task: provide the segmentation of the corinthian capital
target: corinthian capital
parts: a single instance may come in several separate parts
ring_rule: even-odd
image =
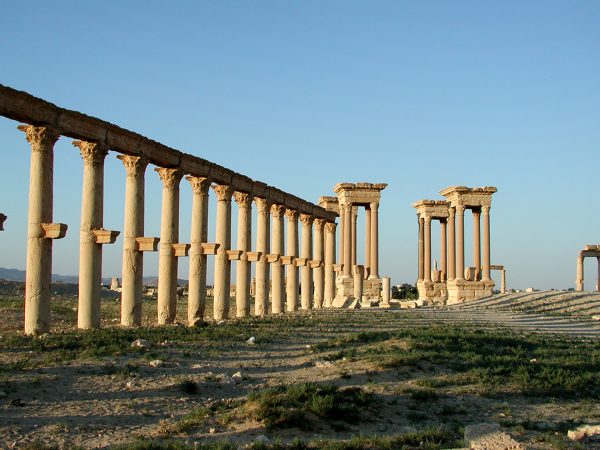
[[[282,205],[277,204],[273,204],[270,209],[271,215],[275,218],[281,218],[285,212],[286,210],[284,206]]]
[[[53,148],[53,146],[60,136],[59,132],[53,128],[40,126],[26,125],[20,125],[16,127],[21,131],[25,132],[26,140],[30,144],[32,152],[45,151]]]
[[[183,176],[183,172],[179,169],[175,168],[155,168],[154,170],[157,172],[163,184],[163,187],[172,189],[179,185],[180,180]]]
[[[136,177],[144,173],[148,163],[147,159],[143,157],[138,156],[124,155],[117,155],[117,159],[121,160],[123,164],[126,171],[126,176],[131,177]]]
[[[269,211],[272,204],[273,203],[269,200],[264,198],[256,197],[254,200],[257,206],[257,212],[260,214],[267,214]]]
[[[212,188],[216,195],[218,201],[225,202],[230,202],[233,194],[233,189],[231,186],[227,185],[222,185],[216,184],[212,186]]]
[[[241,192],[237,192],[237,191],[233,193],[235,201],[239,208],[248,208],[250,207],[253,200],[253,195],[249,193]]]
[[[314,218],[314,224],[315,228],[320,230],[323,229],[324,226],[326,221],[325,220],[325,219],[316,218],[315,220]]]
[[[300,214],[299,221],[305,226],[311,226],[314,220],[314,218],[312,215],[306,214]]]
[[[190,183],[192,190],[193,194],[198,195],[207,195],[211,183],[209,179],[205,177],[199,177],[188,175],[184,178]]]
[[[334,222],[327,222],[324,227],[327,233],[334,233],[336,230],[337,224]]]
[[[292,209],[286,209],[285,212],[285,216],[288,221],[297,221],[299,213],[296,210]]]
[[[102,165],[106,156],[108,152],[108,148],[104,145],[99,143],[83,141],[73,141],[72,145],[79,148],[81,156],[85,164],[93,166]]]

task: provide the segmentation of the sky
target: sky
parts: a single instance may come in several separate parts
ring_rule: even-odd
[[[66,108],[95,116],[314,202],[340,182],[387,182],[380,204],[380,275],[390,276],[393,284],[414,283],[417,276],[417,219],[411,203],[420,199],[442,199],[438,192],[449,185],[496,186],[491,208],[491,263],[506,266],[508,288],[566,289],[574,286],[576,255],[587,244],[599,243],[598,171],[600,160],[600,6],[598,1],[322,1],[112,1],[4,1],[0,2],[0,84],[25,91]],[[0,267],[25,269],[30,147],[14,121],[0,117],[0,211],[9,216],[0,235]],[[70,138],[62,137],[55,146],[54,221],[69,224],[68,237],[54,242],[53,273],[77,274],[82,161]],[[124,169],[112,151],[105,161],[105,229],[123,230]],[[160,235],[161,184],[152,166],[146,172],[146,236]],[[120,276],[122,238],[104,248],[103,277]],[[189,240],[191,193],[186,181],[181,182],[180,242]],[[585,273],[586,289],[593,289],[598,272],[596,261],[587,259]],[[145,254],[144,274],[157,274],[157,254]],[[359,214],[358,260],[363,260],[364,214]],[[438,258],[438,223],[433,223],[433,258]],[[187,260],[180,259],[179,276],[187,279]],[[465,216],[465,242],[470,243],[470,215]],[[471,263],[471,245],[466,244],[466,265]],[[235,248],[236,212],[234,203],[232,224]],[[214,214],[208,229],[214,239]]]

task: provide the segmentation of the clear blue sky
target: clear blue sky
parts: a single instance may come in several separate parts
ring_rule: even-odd
[[[574,286],[576,253],[586,244],[599,242],[600,84],[600,3],[596,1],[296,1],[187,1],[19,2],[6,0],[0,4],[0,83],[123,126],[178,149],[202,157],[312,201],[329,194],[337,181],[387,182],[380,208],[380,274],[391,276],[393,284],[416,280],[417,221],[411,202],[424,198],[439,199],[438,191],[449,185],[498,186],[492,205],[492,263],[507,266],[509,287],[565,288]],[[24,269],[29,149],[15,122],[0,117],[0,150],[4,158],[0,166],[0,211],[10,216],[0,237],[0,266]],[[68,138],[61,138],[55,152],[55,221],[69,223],[69,237],[55,243],[54,273],[76,274],[78,266],[78,233],[81,196],[81,159]],[[106,161],[105,228],[122,230],[124,170],[112,152]],[[151,168],[147,173],[146,235],[159,235],[160,182]],[[105,248],[104,276],[119,276],[122,239]],[[181,197],[181,242],[189,240],[190,188],[184,180]],[[594,287],[596,261],[587,260],[586,288]],[[157,255],[146,256],[145,275],[156,274]],[[180,276],[186,277],[187,262],[181,261]],[[433,227],[434,247],[437,251],[437,226]]]

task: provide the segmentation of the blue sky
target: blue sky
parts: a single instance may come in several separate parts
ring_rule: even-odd
[[[380,208],[380,273],[391,276],[393,284],[416,280],[417,221],[411,202],[424,198],[439,199],[438,191],[449,185],[498,186],[492,205],[492,263],[506,265],[509,287],[566,288],[574,285],[576,253],[586,244],[599,242],[598,174],[600,155],[600,2],[514,1],[493,2],[465,1],[343,1],[229,1],[217,2],[185,1],[23,2],[5,1],[0,5],[0,83],[123,126],[178,149],[202,157],[312,201],[329,194],[336,182],[387,182]],[[10,216],[0,237],[0,266],[24,269],[29,150],[16,122],[0,117],[0,150],[4,157],[0,170],[0,211]],[[63,137],[55,147],[55,220],[70,224],[68,238],[55,242],[54,273],[76,274],[78,266],[78,234],[81,194],[81,159],[69,139]],[[105,228],[122,230],[124,170],[112,152],[106,160]],[[160,181],[150,168],[146,177],[146,235],[159,235]],[[121,239],[105,248],[104,276],[119,276]],[[190,190],[185,180],[181,186],[181,242],[189,240]],[[586,288],[593,288],[596,276],[596,261],[586,261]],[[145,275],[156,274],[157,255],[146,255]],[[187,262],[181,260],[180,275],[186,278]],[[434,247],[436,251],[438,228],[433,226]],[[359,241],[359,260],[362,256],[362,232]]]

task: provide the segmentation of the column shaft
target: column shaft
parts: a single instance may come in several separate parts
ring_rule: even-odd
[[[192,217],[189,256],[188,310],[188,326],[195,326],[204,322],[204,317],[206,301],[206,280],[207,276],[206,271],[207,257],[203,254],[202,243],[207,243],[208,229],[208,207],[210,182],[209,178],[190,176],[185,176],[191,186],[193,195],[192,202]]]
[[[307,258],[307,263],[301,268],[301,307],[304,311],[312,308],[313,300],[312,271],[310,264],[312,259],[312,226],[314,218],[310,215],[304,214],[300,214],[300,220],[302,227],[301,258]]]
[[[230,305],[230,278],[231,264],[227,252],[231,246],[231,198],[234,190],[228,185],[214,185],[212,186],[217,198],[215,240],[219,246],[215,255],[214,276],[214,306],[213,315],[215,320],[218,321],[228,318]]]
[[[473,225],[473,265],[475,268],[475,280],[480,279],[481,275],[481,247],[480,224],[480,211],[476,209],[472,209]]]
[[[270,249],[269,237],[270,231],[270,210],[272,203],[270,200],[262,198],[255,198],[255,202],[257,206],[257,236],[256,251],[262,253],[256,264],[256,282],[255,305],[255,315],[260,316],[264,316],[268,311],[269,289],[269,264],[267,260],[267,255]]]
[[[336,225],[333,221],[325,224],[325,255],[324,278],[324,307],[326,308],[331,307],[333,301],[335,297],[335,275],[333,266],[335,263],[335,235]]]
[[[121,302],[121,326],[141,326],[142,310],[143,282],[143,252],[138,250],[136,238],[144,235],[144,181],[145,171],[148,163],[146,159],[138,156],[118,155],[117,158],[121,160],[126,171],[125,202],[123,236],[122,279]]]
[[[325,221],[322,219],[314,219],[314,237],[313,258],[320,262],[319,266],[313,269],[314,289],[314,307],[319,309],[323,307],[324,287],[324,229]]]
[[[503,269],[501,271],[501,293],[506,293],[506,271],[507,270]]]
[[[272,249],[271,253],[279,255],[279,259],[272,263],[272,314],[281,314],[284,310],[285,283],[284,268],[280,257],[284,255],[284,232],[283,215],[285,212],[285,207],[281,205],[272,205],[271,210],[272,222]]]
[[[251,194],[240,192],[234,192],[234,198],[238,208],[237,237],[237,249],[246,252],[251,250],[251,209],[253,198]],[[236,313],[237,317],[247,317],[250,313],[250,281],[251,277],[250,262],[245,254],[237,261],[236,268]]]
[[[370,203],[371,215],[371,239],[370,274],[369,279],[379,279],[378,266],[378,211],[379,203]]]
[[[83,163],[82,204],[81,211],[80,238],[79,285],[78,318],[78,328],[85,329],[100,328],[100,307],[102,260],[102,244],[97,244],[94,230],[103,229],[103,196],[104,174],[104,160],[108,150],[101,144],[79,141],[72,143],[80,149]]]
[[[584,283],[584,257],[582,252],[580,252],[577,258],[576,277],[576,285],[575,290],[578,291],[583,291]]]
[[[339,247],[339,257],[338,259],[341,264],[344,264],[345,260],[345,224],[346,220],[345,211],[345,207],[338,203],[339,209],[340,224]]]
[[[178,258],[174,255],[173,244],[178,242],[179,234],[179,184],[183,174],[181,170],[173,168],[155,168],[163,184],[162,197],[161,231],[159,249],[158,301],[158,324],[164,324],[173,323],[176,318]]]
[[[464,274],[465,270],[464,261],[464,206],[457,206],[456,209],[456,280],[464,280]]]
[[[351,255],[352,265],[357,265],[357,206],[352,206],[351,223]]]
[[[385,304],[389,304],[390,298],[390,277],[383,277],[382,280],[382,303]]]
[[[352,269],[351,246],[351,205],[345,205],[342,207],[342,212],[344,216],[344,230],[343,243],[344,249],[343,272],[343,278],[353,278]]]
[[[440,219],[440,261],[441,281],[443,282],[447,281],[447,240],[446,219]]]
[[[432,282],[431,275],[431,218],[427,217],[424,220],[424,282]]]
[[[293,262],[287,266],[286,295],[286,303],[287,311],[296,311],[298,308],[298,294],[299,290],[298,277],[298,269]],[[286,209],[285,214],[287,221],[287,241],[286,250],[287,256],[298,257],[298,212],[291,209]]]
[[[455,212],[454,208],[449,208],[448,227],[448,249],[447,254],[448,270],[448,274],[447,279],[452,280],[456,278],[456,257],[455,234]]]
[[[483,231],[483,239],[482,243],[483,251],[482,266],[483,264],[482,280],[487,281],[491,280],[490,259],[490,207],[482,207]]]
[[[60,134],[53,128],[22,125],[17,128],[24,132],[31,149],[29,191],[28,222],[25,294],[25,334],[40,334],[48,332],[50,328],[50,302],[52,255],[52,240],[46,238],[42,227],[42,223],[51,223],[53,219],[53,147]]]
[[[370,248],[371,240],[370,238],[371,234],[371,215],[370,206],[366,206],[365,209],[365,257],[364,255],[365,261],[364,267],[365,269],[365,277],[368,278],[370,271],[370,256],[371,252]]]
[[[424,279],[424,237],[425,233],[424,228],[424,219],[417,215],[418,221],[418,281],[423,281]]]
[[[598,267],[597,266],[598,273],[596,283],[596,292],[600,292],[600,257],[597,257],[597,261]]]

